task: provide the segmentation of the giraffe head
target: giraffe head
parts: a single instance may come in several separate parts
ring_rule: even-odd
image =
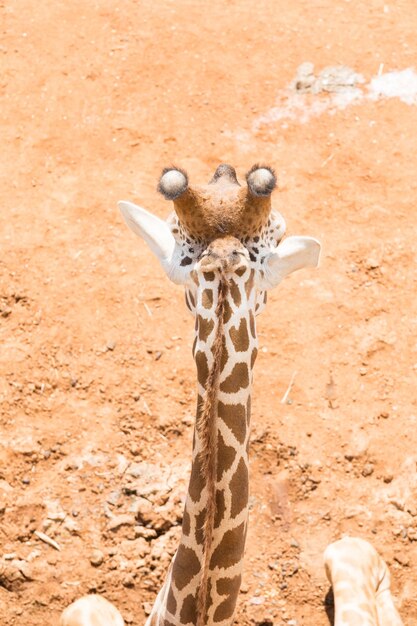
[[[119,206],[127,224],[133,231],[144,239],[161,263],[170,280],[186,287],[186,302],[189,309],[195,314],[196,292],[204,286],[201,278],[213,272],[215,276],[222,275],[238,279],[245,267],[251,270],[255,313],[260,313],[266,300],[266,291],[276,286],[288,275],[299,268],[317,266],[320,249],[320,242],[310,237],[291,236],[283,240],[286,225],[283,218],[271,205],[271,195],[276,185],[276,178],[273,170],[267,166],[254,165],[246,175],[246,184],[241,185],[238,181],[235,169],[229,165],[221,164],[216,170],[209,183],[203,186],[190,186],[186,172],[178,168],[163,169],[157,190],[174,203],[174,211],[166,222],[131,202],[120,202]]]

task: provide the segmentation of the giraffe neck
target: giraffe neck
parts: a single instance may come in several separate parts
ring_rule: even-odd
[[[212,271],[199,276],[199,288],[196,294],[196,335],[193,351],[197,367],[198,391],[196,426],[194,435],[192,469],[183,520],[181,541],[166,580],[148,621],[148,625],[179,626],[226,626],[231,623],[240,586],[248,515],[248,453],[252,370],[257,351],[257,343],[253,311],[256,303],[253,287],[253,271],[246,269],[241,276],[232,277],[226,287]]]

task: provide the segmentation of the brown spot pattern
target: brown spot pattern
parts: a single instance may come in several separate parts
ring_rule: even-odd
[[[243,522],[237,527],[225,533],[221,541],[214,551],[210,561],[210,568],[213,569],[217,567],[226,569],[234,565],[240,561],[243,554],[245,538],[245,526]]]
[[[251,291],[252,291],[254,283],[254,272],[255,271],[251,270],[250,275],[248,279],[245,284],[245,290],[247,299],[249,299]]]
[[[220,481],[224,472],[226,472],[232,465],[236,456],[236,452],[234,448],[226,445],[223,438],[221,433],[219,431],[218,436],[218,450],[217,473],[217,481]]]
[[[177,608],[177,603],[172,587],[171,587],[168,595],[167,602],[167,609],[171,614],[175,615]]]
[[[255,319],[252,311],[250,311],[249,314],[250,324],[250,328],[252,336],[255,340],[256,336],[256,332]]]
[[[213,305],[213,290],[211,289],[205,289],[202,294],[202,306],[207,309],[211,309]]]
[[[197,377],[200,384],[205,387],[209,372],[208,363],[207,358],[204,352],[198,351],[195,356],[195,359],[197,367]]]
[[[193,308],[195,307],[195,299],[191,291],[189,290],[187,290],[188,298],[190,303]]]
[[[247,465],[241,457],[237,469],[230,482],[230,489],[232,494],[231,507],[231,517],[235,518],[247,505],[249,495],[248,488],[249,477]]]
[[[220,622],[232,617],[236,604],[241,582],[241,575],[231,578],[222,578],[217,581],[217,591],[219,595],[227,595],[228,597],[217,607],[213,618],[215,622]]]
[[[244,405],[240,404],[225,404],[220,401],[218,403],[218,415],[226,424],[241,445],[244,441],[246,436],[246,410]]]
[[[216,490],[216,507],[214,524],[214,528],[219,527],[224,515],[225,509],[225,499],[223,490]]]
[[[242,277],[246,271],[246,267],[243,266],[236,269],[235,272],[237,276]]]
[[[249,336],[247,322],[245,318],[242,318],[238,328],[232,327],[230,330],[230,336],[233,344],[236,351],[241,352],[246,352],[249,347]]]
[[[226,345],[226,340],[224,335],[223,335],[222,340],[223,347],[222,345],[221,361],[220,367],[221,371],[223,371],[225,367],[229,357],[229,354]]]
[[[247,407],[246,416],[247,422],[248,428],[250,424],[251,410],[251,398],[249,395],[247,402]]]
[[[204,277],[207,282],[210,282],[214,280],[215,276],[214,272],[210,271],[212,272],[203,272]]]
[[[233,313],[233,311],[228,300],[225,300],[223,307],[223,320],[225,324],[228,323]]]
[[[205,485],[204,478],[202,474],[201,460],[198,456],[193,462],[192,467],[189,488],[189,494],[191,498],[195,503],[199,501],[202,491]]]
[[[243,388],[247,388],[249,384],[249,375],[248,368],[246,363],[237,363],[230,374],[220,385],[220,391],[227,393],[234,393],[238,391]]]
[[[239,307],[241,303],[241,296],[240,289],[237,283],[233,280],[231,280],[229,290],[232,298],[237,308],[238,307]]]
[[[184,510],[182,526],[182,531],[184,535],[188,536],[190,532],[190,516],[187,510],[186,509]]]
[[[189,584],[194,577],[198,574],[201,568],[200,562],[195,553],[192,549],[186,547],[182,544],[180,544],[179,548],[174,561],[173,566],[172,578],[177,588],[181,591],[185,586]]]
[[[201,341],[206,341],[213,330],[215,325],[214,320],[208,320],[198,315],[198,336]]]
[[[197,621],[197,614],[196,599],[194,595],[190,594],[184,599],[183,605],[181,609],[180,616],[180,620],[182,624],[186,624],[190,623],[195,625]]]

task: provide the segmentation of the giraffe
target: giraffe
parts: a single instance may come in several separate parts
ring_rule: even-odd
[[[334,626],[403,626],[403,623],[394,604],[390,589],[390,574],[386,563],[369,542],[356,537],[345,537],[327,546],[324,555],[324,560],[326,575],[333,588],[335,604],[335,617]]]
[[[224,164],[218,167],[208,186],[190,187],[186,172],[178,168],[164,169],[157,188],[166,198],[174,202],[174,212],[166,222],[129,202],[118,203],[127,225],[145,240],[160,261],[169,278],[174,282],[185,286],[186,305],[196,318],[193,354],[197,369],[198,396],[190,481],[184,512],[180,544],[147,622],[147,626],[228,626],[232,620],[240,587],[247,525],[249,484],[248,459],[252,373],[257,353],[257,342],[255,316],[265,307],[267,290],[279,284],[285,276],[303,267],[315,267],[318,263],[320,244],[315,238],[294,236],[283,239],[285,223],[281,215],[271,207],[271,194],[276,185],[275,175],[271,167],[255,165],[246,175],[246,185],[239,185],[234,167]]]
[[[275,186],[275,175],[269,167],[254,166],[247,174],[245,188],[239,185],[234,168],[221,164],[207,187],[189,188],[187,173],[176,168],[164,170],[157,189],[168,199],[174,201],[175,211],[166,222],[130,202],[121,202],[120,207],[125,220],[131,229],[145,240],[172,281],[184,285],[186,303],[196,320],[193,354],[197,365],[198,400],[190,483],[184,512],[181,541],[146,626],[224,626],[231,623],[239,590],[248,513],[248,453],[252,372],[257,352],[255,316],[263,309],[266,301],[266,291],[280,283],[288,274],[298,269],[317,266],[320,247],[316,240],[308,237],[290,237],[284,239],[285,223],[281,215],[271,208],[270,196]],[[388,568],[371,545],[359,538],[346,538],[330,545],[325,552],[326,573],[334,588],[337,626],[402,626],[392,601]],[[124,622],[116,608],[100,596],[90,595],[79,599],[68,607],[61,616],[60,626],[123,626]]]

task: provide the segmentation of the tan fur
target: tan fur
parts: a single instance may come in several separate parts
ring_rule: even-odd
[[[216,499],[215,495],[217,466],[217,427],[216,423],[217,411],[217,397],[221,367],[221,358],[223,346],[223,310],[228,290],[228,284],[226,279],[223,275],[219,287],[218,300],[215,312],[215,317],[217,321],[217,329],[212,351],[213,357],[213,363],[208,375],[201,413],[197,425],[197,429],[202,442],[201,460],[202,464],[202,471],[208,492],[207,508],[203,530],[204,537],[202,574],[197,599],[197,626],[204,626],[206,614],[208,577],[216,507]]]
[[[188,188],[181,196],[174,201],[175,210],[180,222],[190,236],[206,241],[210,241],[217,237],[227,234],[241,239],[246,236],[254,236],[267,223],[271,208],[271,197],[258,197],[251,194],[247,186],[242,187],[238,184],[219,178],[216,182],[203,187]]]

